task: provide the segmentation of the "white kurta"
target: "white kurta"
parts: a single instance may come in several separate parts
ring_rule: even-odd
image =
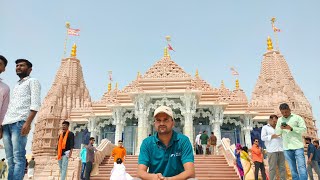
[[[123,164],[115,164],[111,172],[111,175],[110,180],[131,180],[133,179],[127,172],[126,174],[125,167]]]

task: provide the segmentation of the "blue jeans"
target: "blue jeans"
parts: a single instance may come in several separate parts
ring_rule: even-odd
[[[307,174],[305,158],[304,153],[304,149],[302,148],[298,149],[292,150],[285,150],[284,152],[286,160],[287,160],[291,171],[292,177],[293,180],[308,180],[308,176]],[[298,166],[298,170],[297,169]],[[297,171],[299,170],[299,172]]]
[[[82,162],[81,176],[81,179],[84,179],[84,174],[86,166],[86,163],[84,162]]]
[[[3,140],[7,161],[8,159],[8,180],[22,180],[24,176],[25,172],[26,160],[25,154],[26,156],[26,151],[25,149],[27,141],[27,136],[21,136],[21,131],[22,127],[25,122],[24,120],[15,123],[9,124],[3,126]]]
[[[60,160],[58,160],[60,171],[60,180],[65,180],[66,178],[68,166],[68,160],[69,158],[65,155],[64,154]]]

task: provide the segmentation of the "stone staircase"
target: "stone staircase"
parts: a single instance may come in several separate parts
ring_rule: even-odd
[[[196,154],[195,158],[195,162],[196,178],[199,180],[239,180],[239,177],[236,172],[233,166],[229,166],[224,156],[222,155],[212,155],[204,157]],[[113,158],[106,156],[102,162],[99,167],[99,175],[94,176],[89,179],[96,180],[108,180],[110,177],[110,173],[113,167]],[[130,174],[131,176],[136,177],[137,173],[137,168],[138,156],[130,155],[126,157],[125,165],[126,167],[126,172]]]

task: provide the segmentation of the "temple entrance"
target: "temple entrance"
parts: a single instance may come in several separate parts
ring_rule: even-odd
[[[114,145],[115,143],[115,133],[116,127],[117,126],[113,125],[109,124],[111,125],[106,125],[105,127],[101,128],[101,134],[103,139],[107,139],[113,143]]]
[[[229,138],[230,140],[230,145],[234,144],[241,143],[240,138],[240,127],[233,124],[227,123],[228,124],[224,124],[226,123],[222,124],[221,129],[221,138]]]
[[[136,151],[137,133],[138,135],[137,129],[138,121],[137,119],[133,119],[131,120],[126,120],[127,124],[124,128],[123,137],[123,143],[125,148],[128,155],[134,155]]]
[[[209,125],[209,120],[208,118],[204,118],[200,117],[201,118],[194,118],[193,122],[194,130],[193,136],[194,138],[199,134],[200,130],[201,132],[206,131],[208,136],[210,137],[210,135],[212,131],[211,129],[212,129],[211,125]]]

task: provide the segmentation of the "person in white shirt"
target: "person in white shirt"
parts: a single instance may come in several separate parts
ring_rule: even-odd
[[[266,150],[267,148],[268,156],[269,172],[270,180],[276,180],[276,173],[277,165],[280,173],[280,180],[284,180],[286,179],[285,158],[283,150],[283,144],[282,139],[279,135],[275,134],[275,129],[277,122],[278,118],[277,115],[271,115],[269,119],[268,124],[263,126],[261,133],[261,140],[265,142]]]
[[[203,154],[201,142],[200,137],[202,135],[202,131],[200,131],[198,135],[197,135],[195,140],[196,150],[196,154]]]

